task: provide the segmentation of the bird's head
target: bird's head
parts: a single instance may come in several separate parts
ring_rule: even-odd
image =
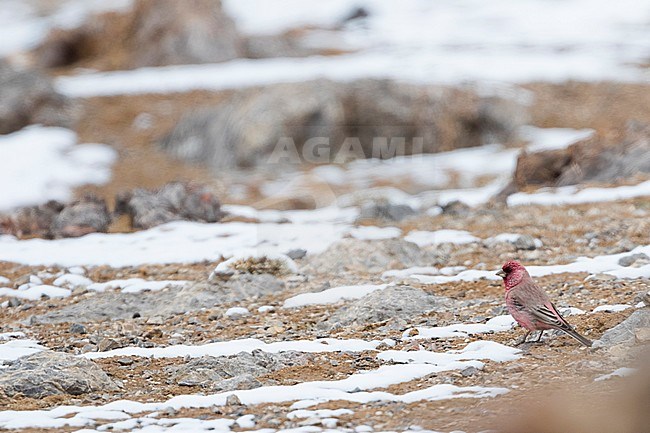
[[[520,263],[516,261],[508,261],[503,265],[501,270],[495,274],[503,278],[506,290],[508,290],[519,284],[522,280],[527,274],[525,267]]]

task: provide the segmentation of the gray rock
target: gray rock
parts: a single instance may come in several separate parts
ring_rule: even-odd
[[[46,203],[41,205],[23,207],[15,210],[9,215],[0,216],[0,234],[9,234],[18,237],[42,237],[47,238],[52,237],[51,228],[53,221],[66,205],[57,201],[51,200]]]
[[[139,67],[222,62],[244,55],[244,42],[237,32],[234,22],[222,9],[220,0],[189,0],[181,2],[174,0],[136,0],[133,6],[121,14],[112,12],[90,17],[79,28],[65,29],[56,29],[49,34],[47,39],[35,52],[35,58],[43,67],[56,67],[72,65],[80,62],[91,60],[96,64],[113,69],[129,69]]]
[[[203,282],[188,285],[182,289],[176,288],[169,288],[154,292],[147,292],[135,294],[116,292],[99,293],[91,297],[83,299],[74,304],[67,305],[39,316],[34,316],[31,320],[35,323],[50,323],[73,322],[83,323],[110,320],[122,320],[132,318],[137,312],[141,317],[148,318],[159,316],[164,318],[177,314],[209,308],[226,303],[230,303],[277,292],[283,290],[285,286],[283,282],[268,274],[243,274],[235,276],[226,282],[218,282],[214,284]]]
[[[638,253],[632,254],[627,256],[621,257],[617,263],[621,266],[628,267],[634,265],[637,261],[641,261],[644,264],[650,263],[650,258],[644,253]]]
[[[135,33],[132,37],[133,47],[137,50],[133,54],[133,66],[156,66],[174,64],[190,64],[219,62],[234,59],[242,53],[242,44],[234,23],[223,11],[220,0],[187,0],[180,3],[175,0],[138,0],[135,9]]]
[[[271,163],[298,163],[304,160],[315,163],[338,161],[367,157],[389,158],[398,155],[435,152],[479,145],[496,138],[502,143],[512,138],[515,127],[521,123],[524,110],[514,109],[515,102],[491,98],[482,98],[470,91],[434,86],[410,84],[385,80],[364,79],[352,82],[335,82],[324,80],[269,85],[263,88],[237,92],[217,106],[187,114],[161,142],[162,148],[174,156],[190,162],[206,165],[216,173],[234,166],[247,167]]]
[[[417,212],[407,205],[402,204],[380,203],[375,202],[371,203],[367,203],[361,207],[357,221],[369,220],[379,220],[395,222],[401,221],[406,218],[415,215]]]
[[[301,259],[305,257],[307,253],[307,251],[303,249],[294,249],[287,252],[286,255],[293,260],[297,260]]]
[[[86,234],[98,232],[107,232],[111,219],[105,200],[91,195],[86,195],[85,197],[70,204],[65,206],[53,221],[51,230],[54,237],[60,238],[67,237],[78,237]]]
[[[613,142],[609,139],[601,138],[596,136],[576,143],[567,148],[530,153],[522,152],[519,156],[513,178],[513,189],[509,189],[510,193],[523,189],[528,185],[566,186],[584,182],[612,182],[619,179],[628,178],[639,173],[650,173],[650,124],[634,121],[629,121],[623,139],[619,141]]]
[[[382,290],[377,290],[352,303],[337,310],[324,322],[319,325],[322,329],[329,330],[345,326],[357,326],[397,319],[412,320],[413,318],[432,310],[439,311],[449,311],[455,307],[456,303],[450,298],[431,295],[422,290],[407,286],[392,286]]]
[[[53,238],[76,237],[95,232],[106,232],[111,222],[111,218],[104,200],[89,194],[82,198],[69,204],[65,204],[55,201],[50,201],[42,205],[22,207],[15,210],[7,216],[0,216],[0,233],[9,234],[19,237],[34,237]]]
[[[70,108],[67,99],[54,91],[50,78],[35,70],[16,69],[4,61],[0,61],[0,134],[6,134],[20,129],[30,124],[41,124],[51,126],[68,126],[70,122],[69,118]]]
[[[17,359],[4,369],[0,370],[0,389],[5,395],[12,397],[19,394],[34,398],[41,398],[52,395],[61,395],[65,394],[78,395],[94,392],[117,391],[117,386],[96,364],[89,360],[64,353],[49,351],[42,351],[34,354]]]
[[[518,237],[512,244],[519,250],[535,250],[537,247],[536,239],[529,235],[524,234]]]
[[[87,332],[86,328],[84,325],[77,323],[75,323],[71,325],[69,330],[71,333],[82,334],[86,334]]]
[[[637,331],[644,328],[650,328],[650,308],[643,308],[636,311],[625,320],[613,328],[610,329],[605,332],[600,339],[594,342],[594,347],[610,347],[622,344],[627,345],[633,344],[636,340]]]
[[[226,400],[226,406],[240,406],[242,405],[241,401],[237,395],[233,394],[232,394],[228,396]]]
[[[194,359],[183,365],[168,366],[165,370],[170,376],[170,381],[183,386],[200,386],[212,392],[226,391],[257,388],[264,384],[255,378],[293,365],[305,365],[311,359],[310,355],[297,352],[288,352],[273,354],[257,350],[252,353],[242,352],[236,355],[225,357],[218,357],[206,356]]]
[[[172,221],[184,220],[208,222],[217,222],[223,217],[220,206],[220,202],[207,186],[196,184],[191,184],[179,182],[170,182],[155,190],[136,189],[130,192],[122,193],[116,197],[116,214],[124,214],[129,215],[133,228],[146,229]]]
[[[331,137],[340,140],[339,135],[333,137],[335,125],[342,124],[345,119],[339,87],[328,80],[308,83],[272,85],[260,90],[239,92],[230,100],[214,108],[190,113],[183,117],[170,134],[162,140],[161,147],[172,155],[189,162],[206,165],[215,172],[235,167],[249,167],[266,162],[282,138],[288,137],[300,145],[312,137]],[[288,157],[295,163],[300,162],[301,155],[291,153]]]
[[[470,377],[475,375],[479,373],[479,370],[475,367],[470,366],[462,370],[461,371],[461,375],[465,377]]]
[[[466,217],[470,215],[473,209],[465,203],[457,200],[455,200],[448,203],[442,207],[442,213],[454,216],[461,217]]]
[[[316,273],[333,273],[352,272],[375,273],[391,269],[405,268],[415,266],[425,266],[434,265],[444,262],[447,257],[440,249],[436,251],[421,250],[416,244],[400,239],[394,239],[371,241],[350,238],[338,241],[321,254],[307,258],[307,270]]]

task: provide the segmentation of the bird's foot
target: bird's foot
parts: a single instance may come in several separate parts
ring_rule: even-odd
[[[515,346],[519,346],[527,342],[526,341],[526,340],[530,333],[530,331],[528,331],[521,339],[515,342]]]

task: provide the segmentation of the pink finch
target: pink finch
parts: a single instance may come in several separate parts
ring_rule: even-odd
[[[551,301],[548,295],[533,280],[523,265],[516,261],[507,261],[497,275],[504,279],[506,307],[518,324],[528,331],[521,342],[525,342],[529,334],[533,331],[539,330],[540,334],[536,341],[540,341],[543,330],[554,329],[562,331],[586,346],[591,346],[592,342],[575,331],[571,325],[565,320]]]

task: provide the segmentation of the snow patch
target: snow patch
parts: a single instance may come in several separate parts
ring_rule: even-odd
[[[467,324],[463,323],[438,327],[416,327],[417,335],[413,335],[413,328],[404,332],[403,338],[408,339],[421,339],[444,338],[463,338],[471,335],[484,333],[501,332],[507,331],[513,328],[516,323],[511,315],[502,315],[490,319],[485,323]]]
[[[332,304],[344,300],[351,300],[361,298],[377,290],[384,290],[389,284],[383,284],[381,285],[369,285],[341,286],[325,290],[321,292],[300,294],[290,298],[286,299],[283,305],[284,308],[293,308],[311,305],[319,305]]]
[[[7,211],[17,207],[40,204],[51,200],[68,201],[73,198],[72,189],[85,184],[103,184],[111,179],[111,167],[117,156],[116,152],[106,145],[92,144],[77,144],[77,136],[72,130],[54,127],[31,126],[20,131],[5,135],[0,135],[0,160],[6,162],[0,172],[0,182],[3,186],[3,192],[0,196],[0,211]]]
[[[129,279],[123,279],[113,280],[102,283],[93,283],[87,286],[88,290],[99,292],[103,292],[107,290],[121,289],[122,293],[138,293],[146,291],[158,291],[167,288],[183,288],[189,281],[177,280],[149,281],[139,278],[131,278]]]
[[[631,305],[621,304],[616,304],[614,305],[602,305],[595,308],[594,307],[593,313],[600,312],[619,312],[633,307]]]
[[[554,188],[544,188],[538,192],[532,193],[524,193],[520,192],[510,195],[507,199],[508,206],[531,205],[560,205],[603,202],[608,202],[629,199],[639,197],[650,196],[650,181],[646,181],[636,185],[605,188],[600,187],[598,188],[594,187],[579,189],[575,186],[570,186]]]
[[[411,231],[408,235],[404,237],[405,240],[416,244],[421,247],[446,243],[459,244],[466,244],[480,241],[480,238],[474,236],[470,233],[462,230],[442,229],[443,230],[431,231]]]
[[[603,375],[598,377],[593,380],[596,381],[602,381],[610,379],[614,377],[626,377],[636,373],[637,369],[633,368],[622,367],[608,374]]]
[[[29,339],[24,339],[20,340],[13,340],[0,344],[0,361],[10,361],[47,349],[46,347],[40,345],[37,341]]]
[[[361,240],[376,240],[391,239],[396,238],[400,236],[402,232],[400,228],[394,227],[386,227],[364,226],[359,226],[351,229],[349,233],[351,237]]]
[[[9,288],[0,288],[0,296],[4,296],[23,299],[34,300],[38,300],[45,296],[51,298],[63,298],[71,296],[71,290],[63,288],[47,285],[34,285],[23,290],[19,289],[17,290]]]
[[[308,215],[295,215],[291,216],[304,221],[291,224],[264,223],[254,224],[240,222],[209,224],[179,221],[166,224],[151,229],[133,233],[91,234],[78,238],[50,240],[39,239],[17,240],[12,237],[0,237],[0,259],[29,265],[92,266],[107,265],[115,267],[134,266],[145,264],[183,263],[216,260],[220,257],[231,257],[238,254],[273,254],[302,247],[310,254],[319,253],[341,238],[349,230],[349,224],[333,222],[312,222]],[[314,211],[314,219],[320,218],[323,213]]]
[[[225,316],[228,317],[240,317],[250,315],[250,311],[246,308],[242,307],[231,307],[225,312]]]
[[[356,352],[375,349],[381,342],[377,341],[367,341],[355,339],[343,340],[332,339],[302,340],[267,343],[257,339],[248,338],[221,342],[210,343],[203,345],[192,346],[188,345],[178,345],[152,348],[128,347],[102,352],[92,352],[80,355],[89,359],[107,358],[121,356],[133,356],[163,358],[212,356],[228,356],[243,352],[251,353],[255,350],[260,350],[269,353],[276,353],[290,351],[296,351],[312,353],[345,351]]]

